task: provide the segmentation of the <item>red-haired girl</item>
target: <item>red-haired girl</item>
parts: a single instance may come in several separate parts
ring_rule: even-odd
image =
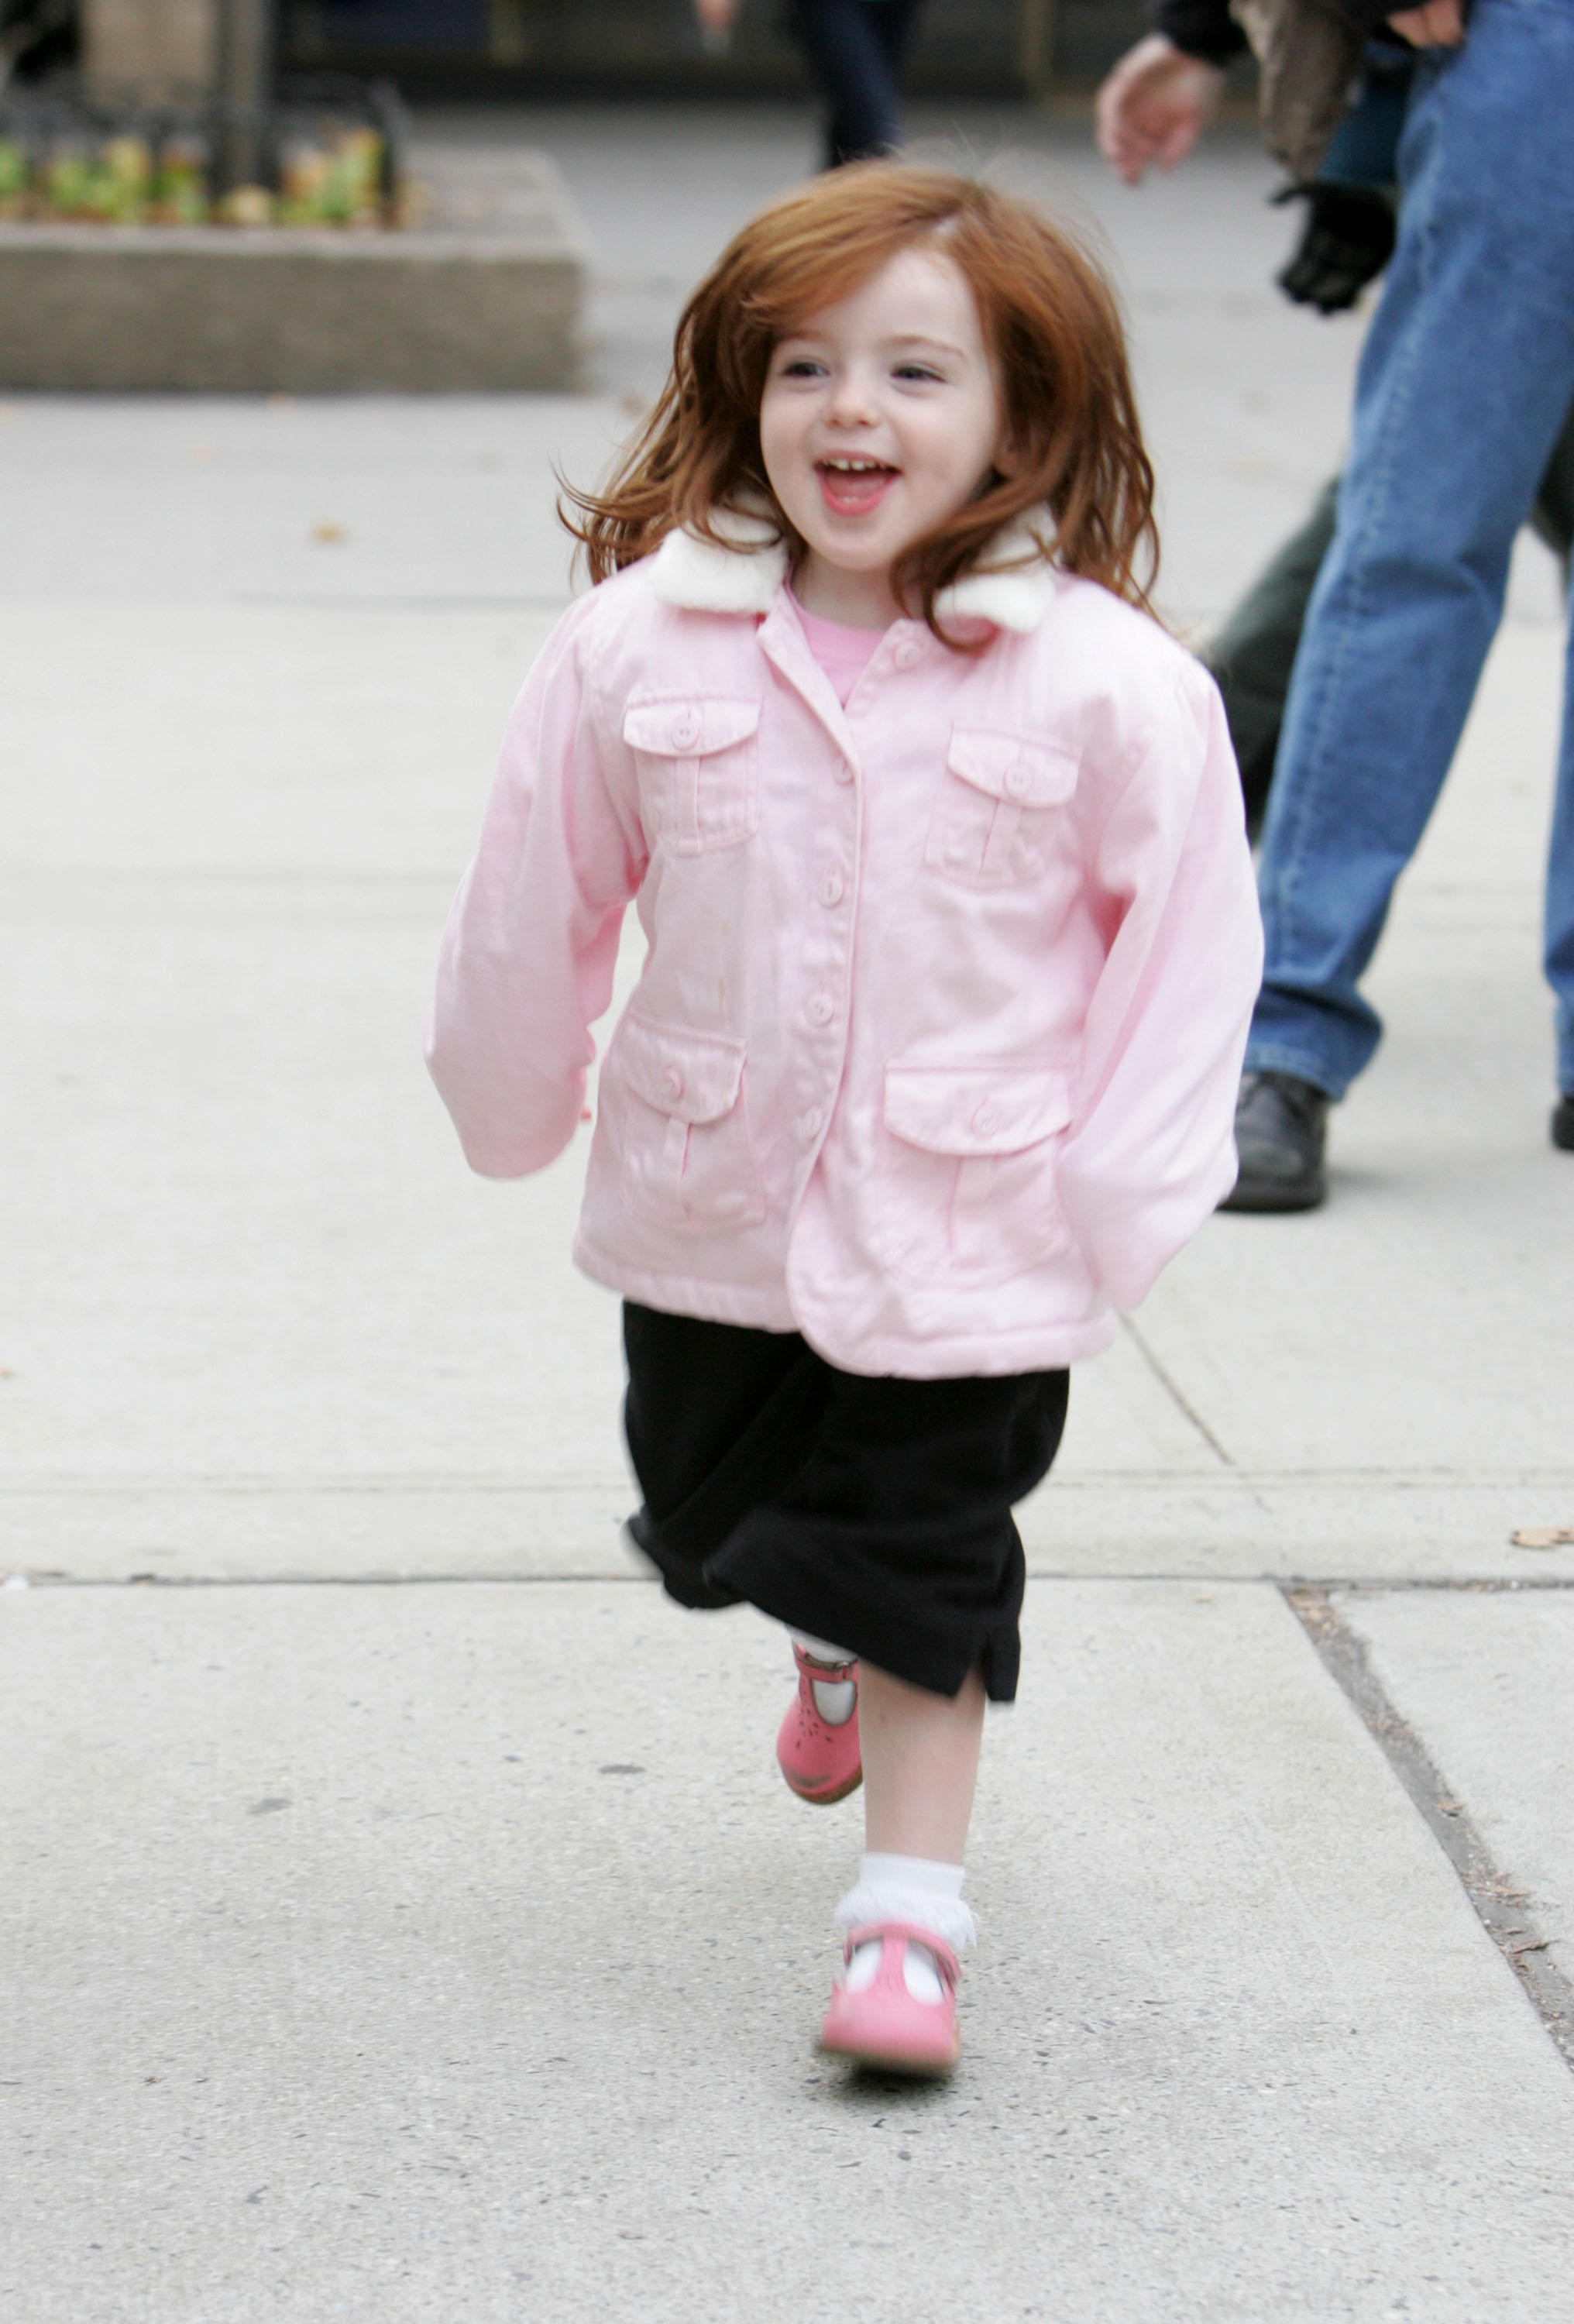
[[[575,1135],[628,902],[636,900],[649,954],[603,1059],[575,1260],[624,1298],[627,1444],[644,1499],[631,1533],[684,1606],[755,1605],[789,1628],[800,1681],[777,1745],[787,1782],[811,1803],[865,1788],[867,1854],[838,1911],[847,1961],[821,2033],[824,2047],[900,2070],[944,2073],[957,2060],[956,1953],[975,1933],[960,1891],[986,1700],[1015,1695],[1025,1561],[1011,1508],[1045,1475],[1062,1434],[1070,1361],[1096,1351],[1233,1184],[1232,1109],[1261,946],[1238,781],[1214,687],[1147,612],[1137,560],[1154,556],[1151,492],[1114,301],[1089,260],[1030,206],[951,175],[882,162],[846,170],[787,196],[742,230],[686,306],[665,394],[604,493],[574,497],[594,582],[556,627],[514,710],[478,850],[446,926],[428,1056],[474,1168],[501,1176],[542,1169]]]

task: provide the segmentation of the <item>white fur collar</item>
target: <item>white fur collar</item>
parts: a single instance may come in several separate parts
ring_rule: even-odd
[[[654,593],[662,602],[692,610],[736,614],[769,613],[788,573],[787,551],[769,518],[718,509],[712,515],[713,529],[732,546],[721,547],[685,530],[668,534],[656,553],[652,579]]]
[[[787,552],[769,517],[718,510],[713,519],[713,529],[732,545],[723,548],[684,530],[668,535],[656,553],[652,576],[653,592],[661,602],[692,610],[736,614],[769,613],[787,576]],[[999,628],[1026,633],[1039,626],[1054,597],[1057,577],[1028,529],[1021,524],[1000,535],[992,549],[990,567],[969,574],[936,598],[939,618],[981,619]]]
[[[935,611],[942,622],[957,617],[984,620],[1000,628],[1026,634],[1037,628],[1052,604],[1057,584],[1056,568],[1045,558],[1036,534],[1022,522],[999,534],[990,547],[989,566],[973,570],[937,596]],[[1053,522],[1045,509],[1040,520],[1044,531],[1053,537]]]

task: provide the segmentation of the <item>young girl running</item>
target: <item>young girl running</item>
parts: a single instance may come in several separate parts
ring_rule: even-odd
[[[1148,613],[1136,563],[1155,554],[1151,492],[1114,301],[1085,256],[1029,206],[950,175],[878,162],[815,181],[746,226],[687,305],[664,396],[604,494],[575,496],[594,586],[559,622],[515,707],[483,833],[446,931],[428,1056],[474,1168],[504,1177],[544,1168],[575,1136],[628,902],[636,900],[649,955],[603,1059],[575,1260],[624,1298],[627,1443],[644,1501],[631,1530],[682,1605],[753,1604],[790,1628],[800,1684],[777,1743],[786,1781],[810,1803],[865,1788],[867,1854],[837,1916],[847,1941],[821,2043],[870,2064],[943,2073],[957,2060],[956,1954],[975,1934],[962,1872],[986,1702],[1015,1696],[1025,1562],[1011,1508],[1047,1471],[1064,1425],[1068,1363],[1095,1351],[1233,1184],[1232,1109],[1261,946],[1238,781],[1214,687]]]

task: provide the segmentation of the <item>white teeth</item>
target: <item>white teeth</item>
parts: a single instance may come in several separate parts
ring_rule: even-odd
[[[829,456],[821,464],[825,466],[842,472],[856,474],[881,470],[887,467],[888,464],[870,459]]]

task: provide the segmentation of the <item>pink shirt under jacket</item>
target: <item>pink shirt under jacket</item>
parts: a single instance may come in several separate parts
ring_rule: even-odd
[[[594,1022],[609,1006],[622,912],[636,897],[649,950],[640,984],[606,1047],[575,1259],[587,1275],[652,1307],[769,1330],[799,1330],[829,1361],[857,1373],[930,1377],[1057,1368],[1108,1343],[1114,1308],[1135,1305],[1233,1183],[1232,1110],[1262,946],[1238,779],[1218,693],[1199,665],[1151,621],[1096,585],[1036,568],[971,576],[950,595],[949,617],[989,625],[985,650],[966,658],[909,620],[890,628],[843,708],[807,648],[775,544],[741,554],[680,535],[573,604],[543,650],[513,712],[477,853],[449,913],[428,1041],[428,1064],[475,1170],[502,1177],[540,1170],[567,1146],[580,1122]]]

